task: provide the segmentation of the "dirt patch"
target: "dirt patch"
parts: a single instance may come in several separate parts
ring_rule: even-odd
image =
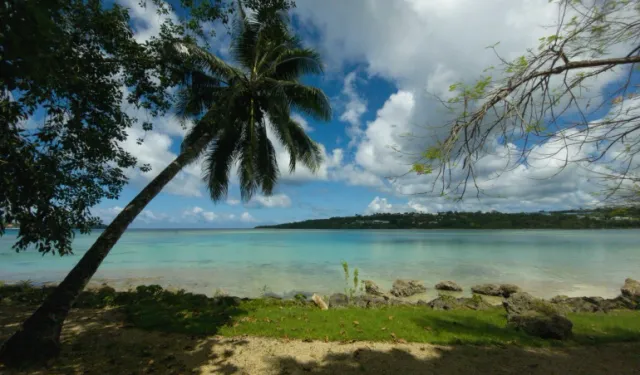
[[[45,369],[17,372],[0,368],[2,374],[190,374],[394,374],[565,374],[640,374],[640,343],[607,345],[586,347],[542,349],[524,349],[512,346],[502,347],[445,346],[405,343],[381,343],[365,342],[343,343],[314,341],[309,342],[251,337],[203,337],[145,331],[128,326],[119,310],[73,310],[63,330],[63,354]],[[5,340],[31,311],[26,308],[2,308],[0,318],[0,340]]]

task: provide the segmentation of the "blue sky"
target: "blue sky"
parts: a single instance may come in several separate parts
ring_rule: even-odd
[[[415,194],[429,190],[430,177],[410,175],[406,178],[389,181],[386,177],[403,175],[410,167],[409,159],[391,147],[408,152],[422,151],[444,133],[433,124],[443,123],[444,112],[428,94],[446,95],[452,82],[476,80],[486,67],[498,63],[496,56],[485,48],[500,40],[499,52],[507,59],[515,58],[536,44],[539,37],[549,33],[540,26],[554,23],[557,10],[545,0],[497,0],[489,2],[458,0],[445,2],[428,0],[376,0],[328,1],[299,0],[293,15],[296,29],[306,42],[321,52],[327,65],[325,76],[309,78],[306,82],[323,89],[331,99],[334,115],[330,122],[322,123],[302,118],[312,138],[324,147],[326,161],[315,176],[302,168],[289,175],[286,154],[277,146],[282,176],[273,197],[258,196],[246,204],[239,203],[238,185],[231,183],[228,200],[213,204],[201,182],[200,164],[191,165],[154,200],[134,223],[133,227],[250,227],[255,225],[378,212],[435,212],[445,210],[474,210],[529,211],[583,207],[593,204],[593,183],[578,169],[568,169],[553,179],[538,179],[554,172],[555,163],[538,164],[535,170],[522,168],[496,179],[493,173],[501,168],[504,155],[496,154],[482,160],[483,182],[494,194],[480,200],[469,198],[457,203],[441,197]],[[144,185],[177,155],[183,131],[173,117],[154,120],[154,131],[145,134],[139,129],[131,129],[129,141],[122,145],[143,162],[152,164],[153,172],[146,174],[130,170],[130,182],[117,201],[103,201],[93,212],[110,221]],[[137,0],[118,0],[130,9],[137,39],[144,40],[157,32],[162,21],[152,7],[140,8]],[[593,91],[598,93],[621,78],[623,71],[598,76]],[[225,58],[228,39],[221,33],[212,45]],[[427,136],[419,139],[403,136],[407,131]],[[143,134],[145,141],[141,147],[136,144],[135,139]],[[130,108],[132,114],[145,115]]]

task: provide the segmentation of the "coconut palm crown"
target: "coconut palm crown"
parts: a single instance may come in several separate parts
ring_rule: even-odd
[[[319,120],[328,121],[331,117],[331,108],[327,96],[319,89],[302,83],[301,78],[307,74],[323,74],[323,66],[319,53],[304,46],[289,30],[288,21],[284,15],[265,23],[261,13],[248,15],[241,10],[238,19],[233,26],[230,53],[236,65],[230,64],[210,53],[193,45],[183,45],[182,49],[189,57],[191,67],[185,77],[185,84],[178,94],[177,113],[182,118],[198,118],[197,124],[186,135],[182,145],[183,151],[203,136],[210,136],[210,143],[200,151],[204,156],[204,178],[211,197],[215,202],[227,196],[231,168],[237,163],[242,201],[248,201],[259,188],[266,195],[272,194],[279,172],[274,147],[267,135],[269,126],[272,133],[284,146],[290,156],[289,171],[294,171],[298,161],[315,172],[322,161],[322,150],[305,132],[302,126],[291,117],[291,111],[298,111]]]

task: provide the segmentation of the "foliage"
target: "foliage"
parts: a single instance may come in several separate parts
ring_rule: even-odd
[[[149,115],[140,125],[143,130],[151,130],[153,117],[169,110],[173,100],[169,89],[182,82],[185,62],[175,49],[176,43],[193,43],[211,38],[216,21],[226,24],[237,9],[235,0],[198,1],[180,0],[181,18],[178,23],[165,16],[159,35],[141,44],[134,38],[128,11],[117,3],[108,5],[99,0],[8,0],[0,4],[0,142],[0,236],[9,222],[20,228],[15,250],[23,250],[33,244],[40,253],[70,254],[74,228],[85,234],[102,223],[91,213],[90,208],[102,200],[117,198],[127,179],[124,170],[135,167],[148,172],[150,165],[139,165],[133,156],[119,145],[127,138],[127,129],[142,121],[126,113],[126,105],[146,111]],[[288,10],[294,5],[292,0],[244,1],[249,10],[265,13]],[[164,0],[140,0],[143,6],[153,5],[161,17],[173,10],[171,3]]]
[[[177,40],[185,38],[179,25],[164,25],[161,35],[141,44],[133,38],[128,11],[117,3],[107,7],[100,0],[31,0],[17,1],[9,0],[0,4],[0,70],[2,74],[0,93],[0,226],[0,234],[4,233],[4,223],[18,223],[20,228],[15,250],[23,250],[33,243],[40,252],[57,252],[60,256],[71,252],[70,244],[74,228],[83,233],[102,223],[90,213],[90,208],[102,200],[116,198],[127,180],[123,170],[136,166],[136,160],[118,144],[127,138],[127,129],[139,121],[125,111],[124,103],[149,111],[150,118],[169,110],[172,99],[166,89],[178,83],[171,45]],[[144,122],[142,128],[151,129],[151,123]],[[148,170],[148,165],[140,165],[141,170]]]
[[[640,32],[640,8],[638,1],[622,0],[597,1],[575,0],[550,0],[558,9],[558,24],[551,28],[555,33],[539,39],[539,47],[511,61],[504,60],[497,52],[497,44],[489,47],[503,64],[498,69],[492,66],[484,71],[494,75],[485,75],[473,83],[459,82],[450,86],[450,98],[439,100],[453,115],[445,125],[449,133],[434,146],[424,146],[428,150],[416,160],[411,170],[419,174],[432,174],[432,189],[461,199],[467,192],[468,183],[480,195],[490,194],[484,175],[479,173],[479,161],[486,155],[499,153],[506,162],[503,170],[493,176],[518,168],[535,168],[540,161],[551,160],[559,165],[556,174],[569,165],[576,165],[587,170],[595,183],[601,184],[603,191],[599,198],[635,204],[638,200],[640,188],[639,164],[634,160],[639,152],[640,118],[637,114],[640,107],[637,97],[637,68],[640,63],[638,36]],[[615,73],[621,77],[596,93],[589,89],[602,75]]]
[[[301,78],[308,74],[321,74],[323,70],[322,62],[317,52],[302,46],[301,42],[291,33],[286,15],[280,14],[278,18],[273,18],[274,9],[260,8],[257,12],[249,15],[240,10],[239,17],[232,31],[231,54],[237,66],[229,65],[216,56],[190,43],[182,44],[192,68],[184,78],[185,87],[178,93],[177,113],[184,118],[197,118],[198,122],[185,137],[182,147],[186,149],[205,137],[210,142],[204,151],[204,177],[212,199],[217,201],[225,197],[228,189],[230,169],[237,160],[241,198],[247,202],[258,188],[266,195],[271,194],[276,184],[279,173],[274,147],[267,135],[268,126],[287,149],[290,157],[289,171],[293,171],[299,161],[313,171],[319,167],[322,157],[319,146],[309,138],[299,123],[290,117],[291,111],[296,110],[321,120],[328,120],[331,116],[331,109],[328,98],[321,90],[301,83]]]
[[[351,279],[349,266],[346,260],[341,262],[343,270],[345,282],[345,294],[348,296],[349,300],[352,300],[358,291],[360,289],[358,287],[360,283],[359,276],[359,271],[356,267],[353,272],[353,279]]]
[[[627,208],[621,216],[616,209],[599,208],[594,210],[523,213],[477,212],[444,212],[436,214],[410,213],[382,213],[365,216],[334,217],[327,219],[319,219],[268,226],[260,226],[257,228],[327,229],[589,229],[622,228],[640,228],[640,208]]]

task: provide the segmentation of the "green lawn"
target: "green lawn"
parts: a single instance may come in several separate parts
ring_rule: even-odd
[[[440,344],[505,345],[534,346],[596,344],[611,342],[640,341],[640,311],[618,311],[607,313],[569,314],[569,318],[574,324],[574,338],[564,343],[534,338],[506,327],[505,311],[499,307],[486,311],[461,310],[453,311],[440,311],[418,306],[396,306],[373,309],[352,308],[321,310],[309,303],[268,299],[242,301],[230,297],[214,298],[183,292],[172,292],[164,290],[158,286],[141,286],[135,291],[117,292],[110,288],[84,292],[75,304],[79,308],[102,308],[108,306],[120,306],[126,314],[129,325],[148,330],[173,332],[194,335],[222,335],[226,336],[245,335],[312,340],[349,341],[353,340],[400,341]],[[25,284],[0,286],[0,306],[15,304],[37,305],[53,288],[36,288]]]
[[[502,308],[485,311],[462,310],[454,311],[439,311],[417,306],[398,306],[375,309],[347,308],[322,311],[313,306],[287,302],[263,300],[243,301],[238,306],[227,306],[222,309],[195,311],[184,306],[159,306],[155,303],[137,304],[128,311],[134,325],[144,329],[161,330],[194,334],[218,334],[226,336],[247,335],[312,340],[349,341],[353,340],[400,341],[442,344],[504,345],[537,346],[584,344],[596,344],[608,342],[640,341],[640,311],[618,311],[605,314],[588,313],[568,315],[574,323],[574,338],[566,344],[534,338],[506,327],[506,317]]]

